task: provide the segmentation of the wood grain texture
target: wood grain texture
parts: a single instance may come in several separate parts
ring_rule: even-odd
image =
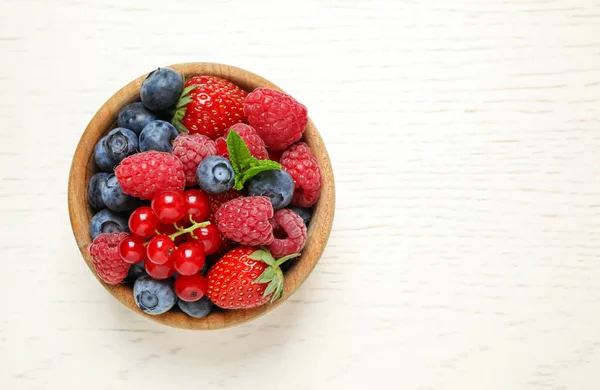
[[[207,389],[274,388],[284,383],[289,390],[378,388],[416,390],[597,390],[600,386],[600,275],[599,176],[600,8],[598,1],[506,0],[408,1],[389,0],[303,1],[301,5],[280,1],[156,1],[4,0],[0,2],[0,241],[3,314],[0,318],[0,389],[96,389],[201,387]],[[68,168],[81,133],[96,111],[122,85],[157,66],[194,61],[229,63],[265,76],[305,103],[327,146],[336,179],[336,216],[328,246],[312,274],[293,296],[271,313],[242,326],[213,332],[195,332],[172,329],[150,322],[120,305],[93,279],[73,242],[66,205]]]
[[[92,176],[97,172],[94,161],[94,148],[100,139],[117,126],[116,121],[117,115],[126,105],[139,100],[140,86],[148,74],[145,74],[127,84],[113,95],[96,113],[82,135],[73,157],[69,177],[68,194],[69,216],[76,241],[85,262],[101,284],[116,298],[127,307],[145,317],[162,324],[184,329],[211,330],[230,327],[250,321],[272,310],[284,302],[297,290],[310,274],[319,260],[330,234],[335,210],[335,193],[334,178],[330,161],[326,148],[315,126],[309,118],[302,140],[310,146],[314,153],[321,171],[322,185],[320,198],[314,208],[307,234],[307,240],[301,256],[294,261],[285,273],[283,296],[274,303],[248,310],[213,311],[207,316],[201,319],[193,318],[181,312],[172,311],[159,316],[149,315],[140,310],[135,301],[131,286],[106,284],[102,281],[95,272],[89,249],[92,240],[88,229],[94,211],[87,204],[87,187]],[[186,63],[168,65],[185,77],[200,75],[208,75],[227,79],[248,92],[258,88],[282,89],[260,76],[234,66],[211,63]]]

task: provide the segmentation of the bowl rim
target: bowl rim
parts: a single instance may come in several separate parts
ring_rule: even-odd
[[[94,115],[81,136],[74,153],[69,173],[68,188],[68,206],[71,225],[75,239],[84,260],[91,272],[106,290],[125,306],[137,313],[155,322],[180,329],[207,330],[222,329],[242,324],[259,317],[273,310],[288,299],[302,284],[311,273],[322,255],[331,232],[335,208],[335,183],[330,159],[323,141],[316,127],[310,118],[303,138],[314,152],[321,170],[322,178],[322,190],[320,199],[314,207],[312,219],[308,229],[307,242],[302,254],[286,272],[284,296],[276,302],[251,309],[216,311],[201,319],[192,318],[181,312],[171,311],[161,315],[149,315],[138,308],[134,300],[131,288],[123,284],[110,285],[101,280],[95,272],[88,249],[91,239],[89,232],[89,222],[93,213],[87,204],[87,184],[94,168],[93,149],[99,139],[115,126],[117,115],[121,108],[128,104],[139,100],[139,88],[149,72],[128,83],[109,98]],[[258,75],[241,68],[225,64],[202,62],[190,62],[165,66],[180,72],[185,76],[200,75],[211,75],[227,79],[249,92],[257,87],[271,88],[282,91],[277,85]]]

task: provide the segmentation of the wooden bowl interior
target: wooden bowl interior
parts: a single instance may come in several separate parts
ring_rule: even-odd
[[[125,105],[139,100],[139,89],[147,74],[129,83],[110,98],[95,115],[84,132],[77,147],[72,162],[69,180],[68,197],[70,218],[74,235],[78,246],[86,263],[94,275],[107,290],[127,307],[152,320],[170,326],[187,329],[216,329],[234,326],[258,317],[273,309],[286,300],[301,285],[311,272],[320,258],[330,234],[334,213],[335,194],[333,172],[326,148],[316,128],[310,119],[303,138],[314,151],[322,172],[323,185],[321,198],[314,208],[312,220],[309,226],[307,243],[300,258],[296,259],[285,273],[285,295],[273,304],[247,310],[216,310],[203,319],[195,319],[180,312],[170,312],[157,316],[148,315],[139,309],[134,301],[131,287],[124,285],[108,285],[98,278],[91,262],[88,247],[91,242],[89,231],[89,224],[93,213],[86,201],[87,183],[96,170],[93,155],[93,149],[99,139],[116,126],[116,116]],[[248,92],[260,86],[282,90],[266,79],[245,70],[227,65],[207,63],[187,63],[169,66],[186,76],[199,75],[214,75],[231,81]]]

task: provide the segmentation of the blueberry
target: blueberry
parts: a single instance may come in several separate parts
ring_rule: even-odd
[[[269,198],[274,210],[277,210],[285,207],[291,202],[294,191],[294,182],[291,176],[284,170],[270,170],[259,173],[250,180],[247,187],[248,195],[253,196],[265,196]]]
[[[208,299],[209,298],[205,296],[198,301],[192,302],[188,302],[178,299],[177,303],[179,307],[183,312],[192,317],[197,318],[202,318],[208,315],[213,307],[213,303]]]
[[[102,184],[106,181],[109,176],[109,173],[102,172],[94,175],[90,180],[88,184],[88,188],[87,197],[88,203],[92,209],[97,210],[101,209],[105,207],[103,200],[102,202],[101,192]]]
[[[114,168],[118,163],[111,153],[107,143],[107,136],[103,136],[98,142],[95,147],[94,152],[94,157],[96,164],[100,170],[107,172],[112,172]]]
[[[149,123],[141,132],[139,138],[139,143],[140,151],[144,152],[151,150],[172,153],[172,142],[177,137],[178,133],[177,129],[171,124],[165,121],[160,120],[156,120]]]
[[[128,221],[126,217],[121,214],[105,208],[101,210],[93,216],[90,225],[90,233],[92,240],[98,235],[102,233],[127,232],[128,230]]]
[[[133,131],[138,135],[147,124],[157,119],[156,115],[145,108],[142,103],[136,102],[126,106],[119,112],[117,121],[119,127],[125,128]]]
[[[303,220],[306,226],[308,226],[312,216],[312,210],[309,208],[305,208],[294,206],[289,206],[288,208],[297,213]]]
[[[138,200],[130,195],[123,193],[120,185],[117,180],[116,176],[114,174],[110,174],[103,185],[101,187],[101,194],[102,200],[105,206],[113,211],[121,212],[122,211],[133,210],[139,206]]]
[[[142,262],[134,264],[132,264],[128,272],[127,280],[131,283],[133,283],[140,277],[146,275],[146,272],[144,266],[144,261],[142,261]]]
[[[231,164],[228,159],[220,156],[211,156],[204,159],[199,165],[197,171],[197,176],[200,187],[206,192],[213,194],[217,194],[225,192],[232,188],[234,184],[235,174]]]
[[[141,100],[144,106],[150,110],[155,111],[161,111],[175,106],[183,90],[184,80],[181,74],[171,69],[165,68],[159,68],[149,74],[142,84],[140,91]]]
[[[132,131],[128,129],[118,127],[110,131],[106,137],[106,143],[109,155],[118,163],[127,157],[137,152],[138,148],[138,136]]]
[[[136,304],[145,312],[152,315],[157,315],[165,313],[175,305],[177,299],[171,282],[166,280],[155,280],[147,276],[141,276],[135,281],[133,289],[133,293]]]

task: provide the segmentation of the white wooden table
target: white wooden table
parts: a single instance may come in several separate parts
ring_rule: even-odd
[[[0,389],[276,389],[510,390],[514,389],[597,390],[600,386],[600,156],[600,2],[589,0],[322,1],[146,1],[4,0],[0,1],[0,345]],[[97,108],[126,82],[158,66],[191,61],[220,62],[240,66],[269,78],[305,103],[328,145],[336,174],[337,214],[328,248],[312,275],[292,299],[267,316],[243,326],[218,332],[189,332],[162,327],[122,307],[93,278],[79,256],[68,221],[66,198],[68,168],[80,135]]]

